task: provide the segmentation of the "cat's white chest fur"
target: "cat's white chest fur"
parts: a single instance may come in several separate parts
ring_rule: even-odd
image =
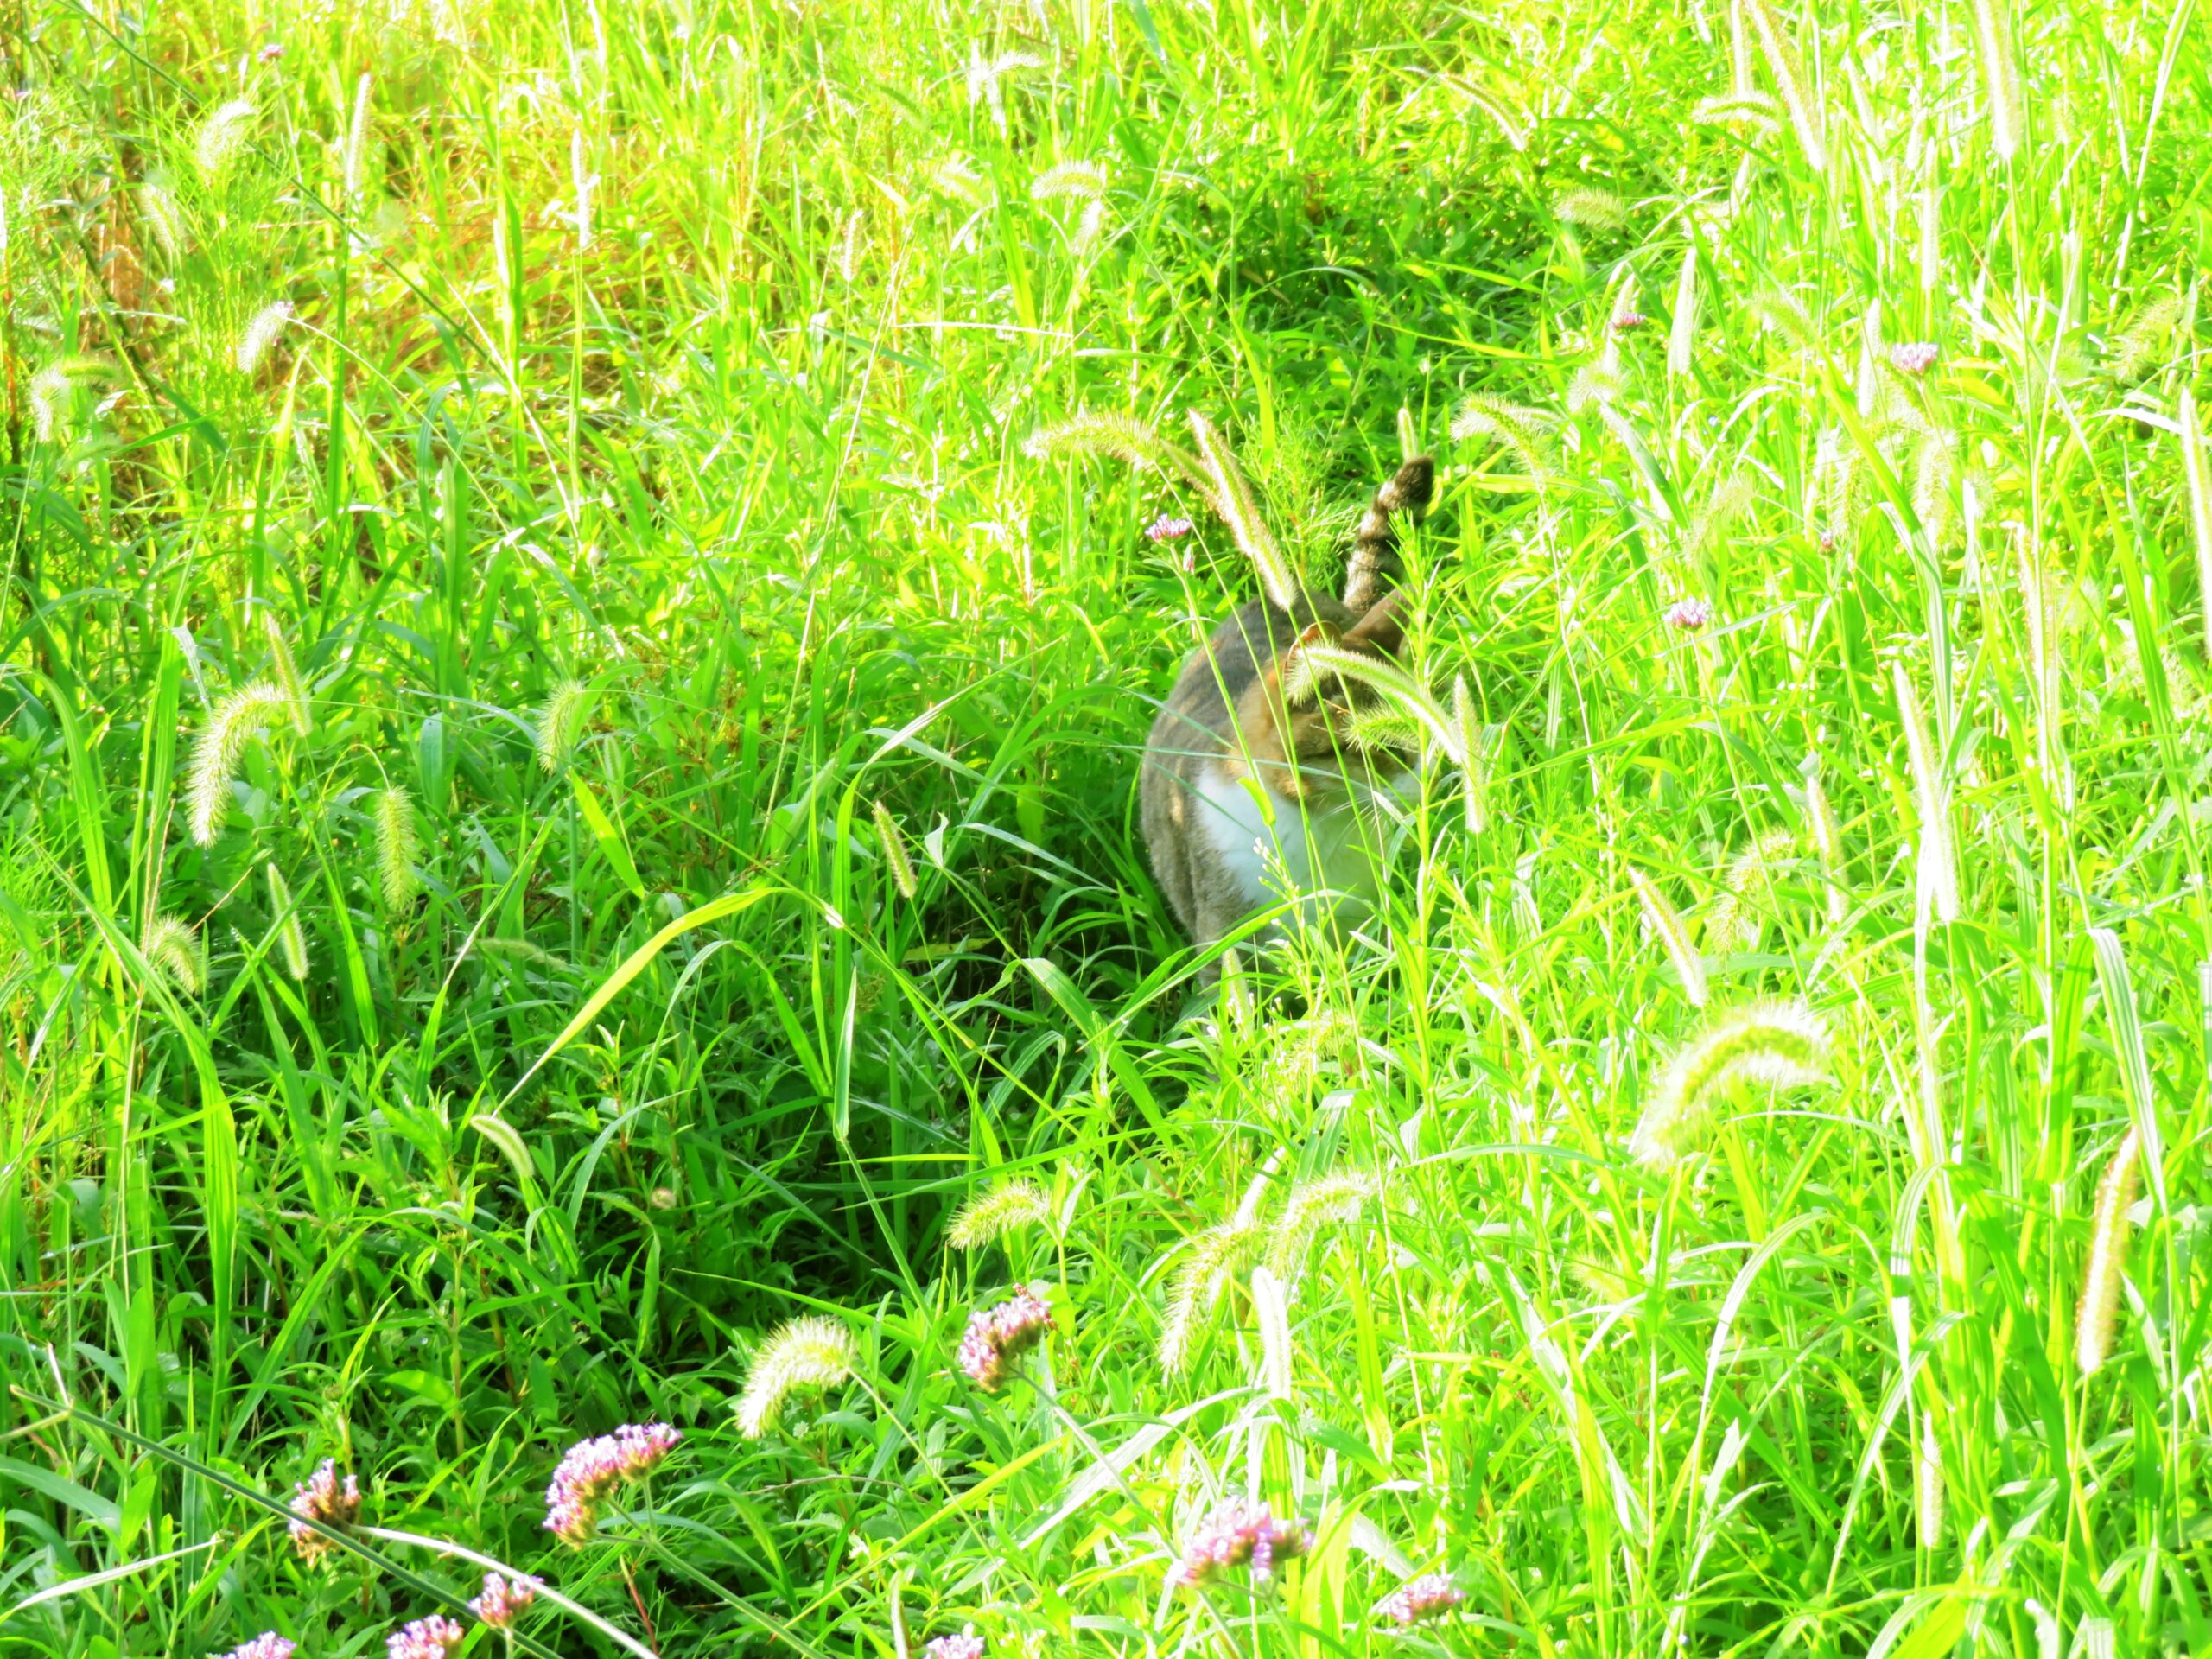
[[[1348,899],[1364,907],[1376,897],[1387,855],[1382,815],[1344,804],[1312,814],[1291,798],[1209,765],[1203,770],[1196,792],[1198,828],[1239,889],[1248,910],[1297,899],[1300,917],[1311,923],[1333,903]]]

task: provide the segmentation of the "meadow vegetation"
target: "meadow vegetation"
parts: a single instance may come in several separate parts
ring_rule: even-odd
[[[2207,1395],[2212,545],[2202,274],[2212,234],[2212,19],[2186,0],[1629,1],[362,0],[4,0],[0,35],[0,1656],[264,1654],[697,1654],[1875,1656],[2212,1653]],[[1416,681],[1395,700],[1427,755],[1378,916],[1234,952],[1215,1001],[1150,882],[1135,832],[1136,747],[1178,659],[1255,582],[1203,494],[1171,474],[1031,441],[1085,414],[1185,439],[1192,410],[1219,423],[1294,563],[1331,582],[1366,495],[1409,453],[1438,456],[1438,504],[1404,550]],[[467,1611],[488,1569],[543,1584],[512,1624]]]

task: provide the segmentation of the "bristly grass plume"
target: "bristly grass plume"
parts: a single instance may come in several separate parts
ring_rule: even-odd
[[[230,694],[216,706],[194,748],[186,798],[189,830],[193,841],[202,847],[213,845],[232,800],[238,768],[251,738],[281,722],[293,721],[296,700],[280,686],[264,682],[251,684]]]
[[[581,738],[589,713],[593,693],[588,685],[574,678],[566,678],[556,683],[541,709],[535,728],[535,751],[542,769],[556,776],[564,772]]]
[[[147,928],[139,945],[143,956],[181,989],[195,997],[204,989],[207,977],[206,956],[198,935],[191,925],[176,917],[165,916],[156,918]]]
[[[1046,1195],[1032,1182],[1018,1179],[1000,1180],[962,1205],[951,1221],[946,1236],[950,1247],[968,1252],[1000,1243],[1014,1232],[1027,1226],[1049,1224],[1053,1212]]]
[[[290,887],[275,863],[264,866],[269,900],[275,925],[277,950],[286,972],[295,982],[306,981],[311,969],[305,932]]]
[[[1709,1123],[1714,1103],[1732,1084],[1756,1082],[1779,1090],[1815,1086],[1831,1081],[1832,1040],[1826,1021],[1802,1001],[1771,1001],[1723,1011],[1675,1053],[1660,1075],[1630,1142],[1631,1155],[1644,1164],[1663,1168],[1681,1160],[1698,1144]]]
[[[2089,1248],[2082,1278],[2076,1329],[2076,1361],[2082,1376],[2092,1376],[2101,1370],[2112,1351],[2121,1296],[2121,1282],[2130,1224],[2129,1212],[2135,1201],[2141,1178],[2141,1141],[2133,1124],[2124,1133],[2111,1156],[2097,1191]]]
[[[901,896],[912,902],[918,892],[915,873],[902,835],[896,820],[881,800],[874,801],[872,810],[880,854],[887,869]]]
[[[410,911],[422,886],[416,868],[421,854],[417,819],[412,798],[404,788],[390,785],[374,793],[372,809],[375,853],[380,888],[388,909],[396,914]]]
[[[1204,1230],[1189,1242],[1168,1299],[1159,1341],[1159,1357],[1163,1372],[1172,1380],[1185,1369],[1201,1322],[1210,1317],[1224,1290],[1256,1262],[1268,1241],[1268,1230],[1255,1219],[1238,1217]]]
[[[2161,1654],[2193,1631],[2209,1158],[2203,756],[2212,753],[2212,335],[2198,180],[2212,176],[2208,9],[1989,0],[1619,6],[829,5],[210,4],[31,8],[0,124],[0,1659],[99,1649],[321,1659],[467,1637],[448,1655],[820,1653],[1008,1659],[1088,1631],[1130,1653],[1376,1659],[1553,1644],[1578,1655]],[[1148,733],[1246,682],[1235,645],[1175,694],[1179,664],[1264,588],[1324,620],[1285,672],[1353,787],[1292,797],[1225,763],[1175,802],[1208,851],[1281,898],[1195,951],[1140,819]],[[1424,529],[1375,487],[1427,456]],[[1332,644],[1395,588],[1396,620]]]
[[[803,1393],[821,1393],[851,1376],[856,1359],[852,1333],[842,1322],[823,1316],[810,1315],[796,1318],[778,1327],[757,1349],[748,1366],[736,1411],[739,1431],[748,1439],[759,1439],[777,1425],[789,1402]]]
[[[1632,864],[1626,870],[1649,930],[1662,944],[1675,972],[1683,996],[1694,1007],[1703,1008],[1708,999],[1707,980],[1703,962],[1691,940],[1686,922],[1662,891]]]

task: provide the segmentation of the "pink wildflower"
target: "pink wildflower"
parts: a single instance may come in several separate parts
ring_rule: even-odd
[[[1429,1574],[1409,1581],[1382,1599],[1375,1610],[1377,1616],[1403,1628],[1432,1619],[1459,1607],[1465,1598],[1445,1574]]]
[[[1703,599],[1692,598],[1681,601],[1669,607],[1663,614],[1668,626],[1680,632],[1694,632],[1701,630],[1712,621],[1713,607]]]
[[[285,49],[283,44],[279,41],[271,41],[264,43],[257,50],[257,61],[264,66],[281,60]]]
[[[1193,1535],[1170,1576],[1172,1583],[1194,1586],[1207,1581],[1222,1570],[1249,1563],[1255,1580],[1269,1577],[1276,1560],[1299,1557],[1311,1547],[1312,1535],[1301,1522],[1275,1521],[1268,1504],[1251,1505],[1233,1498],[1215,1510]]]
[[[1180,539],[1191,534],[1194,528],[1193,522],[1186,518],[1161,514],[1147,526],[1144,533],[1154,544]]]
[[[233,1649],[224,1659],[291,1659],[296,1645],[293,1641],[272,1632],[265,1632]]]
[[[984,1640],[975,1634],[970,1625],[959,1634],[938,1637],[927,1643],[925,1651],[925,1659],[982,1659],[986,1650]]]
[[[1915,376],[1924,374],[1934,364],[1939,354],[1939,346],[1934,342],[1923,341],[1899,344],[1892,347],[1889,354],[1891,362],[1900,372]]]
[[[622,1426],[613,1434],[581,1441],[569,1448],[546,1491],[548,1511],[544,1525],[565,1542],[580,1546],[594,1535],[601,1507],[619,1484],[652,1471],[681,1438],[680,1432],[664,1423]]]
[[[471,1611],[486,1626],[500,1630],[512,1629],[518,1617],[532,1605],[538,1586],[537,1580],[524,1576],[510,1580],[493,1573],[486,1575],[483,1592],[468,1604]]]
[[[466,1632],[459,1624],[443,1615],[433,1614],[410,1623],[387,1638],[387,1659],[444,1659],[463,1639]]]
[[[1643,328],[1648,320],[1644,315],[1631,309],[1624,309],[1615,314],[1611,321],[1611,329],[1618,334],[1625,334]]]
[[[296,1518],[289,1525],[289,1535],[301,1559],[313,1566],[330,1554],[337,1546],[308,1523],[314,1521],[340,1530],[350,1528],[357,1519],[361,1500],[355,1477],[348,1473],[341,1483],[335,1473],[334,1459],[325,1459],[306,1482],[296,1486],[289,1508]]]
[[[1035,1293],[1024,1289],[1005,1302],[972,1315],[959,1347],[959,1367],[985,1391],[995,1391],[1010,1373],[1014,1364],[1048,1334],[1052,1322],[1050,1309]]]

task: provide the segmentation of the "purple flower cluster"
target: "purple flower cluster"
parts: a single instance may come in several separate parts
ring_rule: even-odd
[[[441,1614],[433,1614],[410,1623],[387,1638],[387,1659],[444,1659],[461,1642],[466,1633],[458,1623]]]
[[[1922,341],[1899,344],[1892,347],[1889,354],[1891,363],[1901,372],[1915,376],[1924,374],[1936,362],[1940,347],[1934,342]]]
[[[1144,533],[1150,541],[1155,544],[1180,539],[1191,534],[1195,527],[1192,520],[1164,514],[1156,517],[1147,527]]]
[[[1312,1546],[1312,1535],[1300,1522],[1277,1522],[1268,1504],[1252,1505],[1233,1498],[1215,1510],[1193,1535],[1170,1575],[1173,1584],[1196,1585],[1208,1581],[1222,1570],[1249,1563],[1255,1579],[1264,1580],[1271,1574],[1275,1560],[1300,1557]]]
[[[301,1559],[313,1566],[331,1553],[337,1547],[308,1523],[313,1522],[340,1529],[349,1529],[358,1517],[361,1499],[355,1477],[348,1473],[340,1482],[335,1472],[334,1459],[325,1459],[307,1481],[296,1486],[289,1508],[296,1518],[289,1525],[289,1536]]]
[[[1024,1289],[1001,1305],[972,1314],[959,1348],[958,1364],[980,1388],[994,1392],[1010,1373],[1014,1364],[1048,1334],[1052,1321],[1050,1308],[1035,1293]]]
[[[224,1659],[292,1659],[296,1643],[273,1632],[265,1632],[233,1649]]]
[[[620,1426],[614,1433],[578,1442],[566,1452],[547,1490],[545,1528],[569,1544],[580,1546],[589,1540],[596,1529],[600,1509],[617,1485],[650,1472],[659,1465],[680,1439],[680,1432],[662,1422]]]
[[[1680,632],[1696,632],[1703,629],[1712,621],[1713,612],[1710,603],[1701,599],[1691,598],[1678,601],[1668,608],[1662,615],[1669,626]]]
[[[974,1634],[972,1626],[960,1633],[938,1637],[927,1643],[925,1651],[925,1659],[983,1659],[986,1646],[982,1638]]]
[[[538,1587],[537,1580],[525,1577],[509,1580],[493,1573],[486,1575],[482,1593],[467,1603],[472,1612],[486,1626],[501,1630],[512,1629],[518,1617],[532,1605]]]
[[[1631,309],[1617,312],[1610,321],[1612,330],[1618,334],[1625,334],[1643,328],[1648,320],[1644,315]]]
[[[1465,1601],[1465,1595],[1444,1574],[1429,1574],[1409,1581],[1382,1599],[1375,1609],[1377,1617],[1404,1628],[1434,1618],[1457,1608]]]

